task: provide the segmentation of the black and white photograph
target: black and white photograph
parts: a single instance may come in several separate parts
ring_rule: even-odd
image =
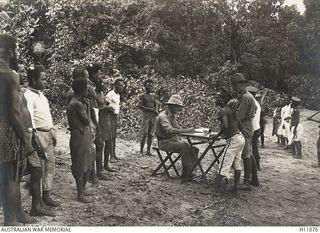
[[[320,221],[320,0],[0,0],[0,232],[75,232],[72,227],[80,227],[81,233],[100,226],[99,231],[137,227],[168,227],[162,230],[175,231],[182,227],[212,231],[226,229],[247,231],[243,227],[259,230],[263,227],[277,227],[278,231],[290,229],[295,232],[319,232]]]

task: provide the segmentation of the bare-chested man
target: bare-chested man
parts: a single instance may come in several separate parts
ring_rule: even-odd
[[[16,43],[14,38],[8,35],[0,34],[0,202],[3,208],[4,214],[4,225],[18,225],[16,217],[16,212],[19,206],[18,199],[19,191],[18,186],[17,167],[18,153],[17,140],[20,141],[21,146],[26,146],[28,143],[25,135],[20,108],[19,90],[18,77],[9,66],[11,59],[15,59],[17,54],[16,47]]]
[[[70,151],[72,163],[71,170],[76,182],[78,194],[77,199],[80,202],[87,203],[91,201],[85,197],[85,188],[88,176],[92,168],[92,161],[94,157],[93,136],[91,127],[90,122],[90,105],[89,101],[86,97],[88,88],[87,87],[87,79],[75,79],[72,84],[72,88],[74,92],[74,95],[68,106],[67,113],[68,118],[68,122],[70,129],[71,133],[70,142]]]
[[[147,138],[147,150],[146,155],[151,155],[150,149],[151,147],[153,135],[155,131],[155,126],[156,118],[158,114],[156,100],[155,96],[151,94],[153,91],[153,82],[150,78],[144,82],[145,89],[145,93],[140,97],[138,108],[143,111],[142,132],[142,137],[140,147],[140,152],[142,156],[143,154],[144,146]]]

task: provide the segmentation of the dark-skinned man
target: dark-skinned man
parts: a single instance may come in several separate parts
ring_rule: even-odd
[[[38,154],[44,156],[43,151],[40,152],[40,145],[34,145],[38,140],[34,137],[38,137],[37,136],[34,130],[33,132],[33,127],[31,117],[27,107],[27,102],[24,96],[25,88],[21,88],[20,92],[21,104],[21,112],[22,114],[26,137],[31,145],[33,139],[33,145],[37,148],[37,152],[35,149],[30,155],[25,158],[24,162],[23,171],[23,175],[29,174],[31,175],[30,184],[30,191],[32,198],[32,205],[30,213],[31,216],[50,216],[55,217],[55,213],[46,206],[43,202],[41,196],[41,187],[42,171],[41,160]],[[22,208],[19,208],[18,212],[18,221],[19,219],[19,215],[23,216],[22,212]],[[38,70],[39,71],[43,69],[40,66]]]
[[[196,161],[199,150],[195,147],[191,148],[188,143],[178,140],[177,136],[182,133],[194,133],[195,129],[193,128],[183,129],[178,126],[176,122],[176,115],[181,111],[184,106],[182,100],[180,96],[176,94],[171,96],[169,100],[166,104],[167,108],[158,115],[156,122],[156,129],[155,133],[157,137],[159,149],[166,151],[170,151],[181,154],[181,159],[183,168],[181,177],[186,181],[191,180],[192,178],[192,168]],[[192,148],[195,151],[192,154]]]
[[[39,140],[39,143],[44,152],[45,157],[41,157],[42,175],[42,200],[46,205],[56,207],[61,205],[61,202],[53,200],[50,196],[50,194],[52,187],[52,183],[55,170],[55,163],[54,148],[57,144],[55,133],[53,127],[53,123],[48,100],[47,99],[42,92],[46,84],[44,80],[45,77],[44,68],[43,66],[36,66],[30,67],[27,71],[29,85],[27,89],[24,94],[27,101],[27,106],[31,117],[33,128],[36,132]]]
[[[231,82],[233,90],[237,93],[238,97],[239,104],[238,109],[238,117],[240,129],[241,132],[245,138],[245,145],[242,153],[242,157],[244,165],[244,182],[241,188],[244,190],[251,190],[251,185],[258,186],[259,184],[257,173],[257,170],[254,158],[252,154],[252,138],[254,130],[253,129],[253,124],[252,122],[255,115],[256,109],[254,97],[249,93],[246,89],[248,82],[244,77],[243,73],[237,73],[231,76]]]
[[[140,97],[138,108],[143,111],[142,129],[141,130],[142,136],[140,146],[140,154],[143,155],[143,152],[146,140],[147,140],[147,150],[146,155],[151,155],[150,149],[151,147],[153,136],[155,130],[155,126],[156,118],[158,114],[157,108],[156,99],[154,95],[152,95],[153,89],[153,82],[150,78],[144,82],[145,89],[145,93]]]
[[[90,104],[88,99],[86,99],[88,89],[87,86],[87,79],[75,79],[72,84],[72,88],[74,92],[74,95],[68,106],[67,113],[68,118],[68,122],[70,129],[71,133],[70,142],[70,151],[72,163],[71,169],[74,177],[76,181],[77,191],[78,192],[77,199],[78,201],[84,203],[88,203],[92,201],[85,196],[85,188],[88,176],[92,168],[92,160],[95,156],[95,152],[93,146],[93,135],[90,123]]]
[[[8,35],[0,34],[0,197],[0,201],[4,211],[4,225],[8,226],[11,225],[19,225],[16,220],[16,212],[19,206],[18,199],[19,193],[17,171],[17,159],[18,147],[17,140],[19,140],[21,147],[28,147],[28,142],[27,142],[22,121],[19,92],[19,76],[10,69],[9,65],[11,59],[16,59],[17,55],[15,39]]]
[[[108,169],[108,161],[112,162],[116,162],[120,159],[116,156],[116,141],[118,125],[118,119],[120,111],[120,94],[123,92],[124,88],[124,82],[122,79],[118,79],[114,81],[114,86],[113,90],[109,91],[106,96],[106,102],[110,104],[106,107],[106,110],[110,112],[109,113],[108,124],[110,124],[110,129],[108,130],[107,128],[103,129],[104,133],[105,147],[105,159],[104,166],[107,171]]]
[[[232,96],[228,92],[222,88],[220,88],[217,99],[216,104],[221,108],[219,116],[219,119],[221,123],[221,128],[219,132],[215,137],[217,138],[221,136],[226,139],[227,145],[221,158],[218,173],[215,180],[215,187],[218,191],[224,188],[222,181],[225,177],[227,180],[230,176],[230,171],[233,166],[234,170],[234,182],[233,193],[238,195],[238,189],[240,180],[241,172],[241,155],[245,144],[245,140],[242,134],[239,129],[239,124],[237,114],[236,106],[238,102],[235,99],[231,100]]]

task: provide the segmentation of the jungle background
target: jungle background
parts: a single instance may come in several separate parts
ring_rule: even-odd
[[[66,124],[65,110],[66,106],[65,94],[70,87],[72,70],[75,66],[97,63],[102,67],[101,74],[106,81],[110,90],[115,79],[121,77],[125,79],[126,87],[122,99],[121,135],[129,137],[139,132],[140,112],[137,108],[138,97],[143,91],[143,81],[151,77],[155,82],[155,93],[160,103],[166,102],[171,94],[176,93],[181,94],[187,106],[180,118],[181,125],[215,127],[217,120],[217,109],[214,103],[216,90],[221,86],[230,91],[229,75],[235,72],[243,72],[248,79],[263,92],[268,89],[264,103],[270,115],[276,103],[281,102],[286,95],[302,97],[304,108],[319,109],[320,91],[319,87],[320,59],[320,4],[318,0],[304,0],[306,10],[303,15],[293,6],[286,6],[283,0],[233,0],[229,1],[211,0],[206,1],[192,0],[126,0],[122,1],[110,0],[83,1],[79,0],[12,0],[0,7],[2,24],[6,31],[16,37],[19,43],[20,63],[24,65],[20,71],[23,80],[25,77],[25,67],[34,64],[42,64],[46,67],[48,86],[46,93],[51,103],[56,123]]]

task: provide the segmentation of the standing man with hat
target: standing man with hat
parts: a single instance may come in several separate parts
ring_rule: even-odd
[[[252,153],[255,160],[256,161],[257,169],[260,170],[260,159],[258,143],[259,142],[259,138],[261,134],[260,120],[261,114],[261,107],[259,103],[255,98],[258,91],[259,90],[255,87],[253,86],[249,86],[245,89],[254,97],[255,107],[256,105],[256,111],[252,122],[253,124],[253,128],[254,132],[252,138]]]
[[[254,158],[252,154],[252,137],[254,132],[253,125],[253,119],[255,115],[256,110],[255,99],[246,89],[248,82],[244,77],[243,73],[235,73],[231,78],[231,82],[233,90],[237,93],[239,102],[238,111],[238,118],[240,126],[240,130],[245,138],[245,145],[243,150],[242,155],[244,166],[244,183],[243,190],[251,190],[250,184],[257,186],[259,185],[259,183],[256,171],[256,166]],[[251,173],[254,172],[251,177]]]
[[[169,100],[166,104],[167,108],[159,114],[156,120],[156,129],[155,133],[158,139],[158,143],[159,149],[166,151],[170,151],[181,154],[182,164],[183,168],[181,177],[185,180],[190,180],[192,177],[192,171],[191,169],[198,157],[194,157],[193,154],[198,155],[199,150],[197,148],[191,148],[188,143],[179,141],[176,135],[183,133],[193,133],[195,132],[194,128],[182,129],[177,125],[176,120],[176,115],[181,111],[184,106],[180,95],[175,94],[171,96]],[[195,153],[192,153],[191,149],[193,149]]]
[[[292,109],[291,116],[290,129],[289,140],[289,144],[291,148],[293,155],[297,155],[297,158],[302,158],[302,146],[301,141],[303,133],[303,127],[300,122],[300,111],[298,108],[301,101],[298,97],[292,97],[291,100],[291,105]]]

